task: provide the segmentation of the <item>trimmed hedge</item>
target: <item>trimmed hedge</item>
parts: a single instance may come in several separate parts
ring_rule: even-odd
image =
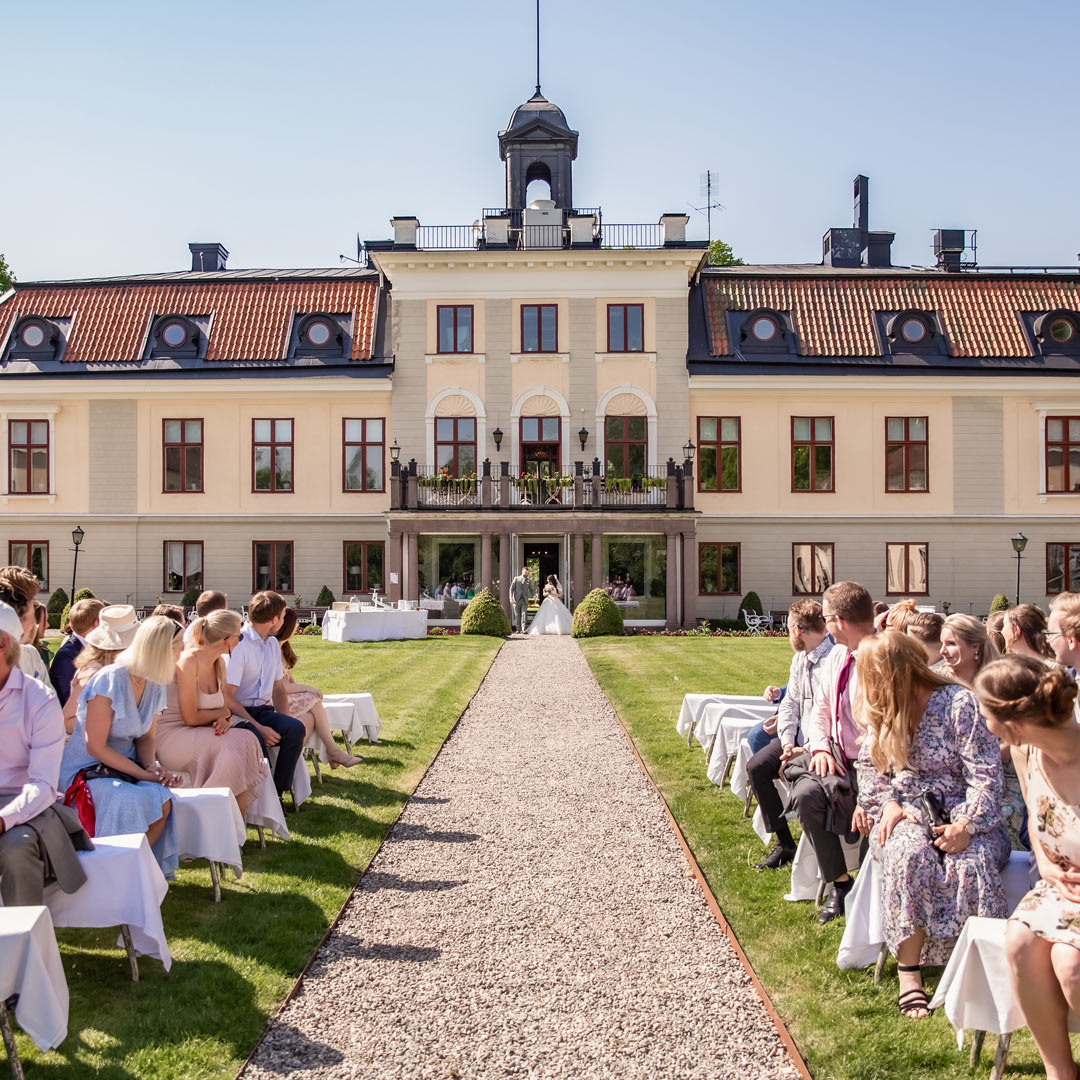
[[[191,584],[183,593],[180,603],[186,618],[186,613],[194,608],[202,590]]]
[[[743,598],[741,602],[739,614],[740,624],[745,625],[742,615],[743,611],[754,613],[760,615],[764,614],[764,610],[760,599],[758,595],[755,591],[749,591]]]
[[[998,593],[992,599],[990,607],[990,614],[1000,611],[1006,611],[1011,606],[1007,598],[1004,594]]]
[[[495,594],[489,589],[481,589],[467,605],[461,618],[461,634],[468,634],[508,638],[511,632],[510,621]]]
[[[572,625],[572,637],[581,638],[610,635],[621,635],[623,631],[623,615],[611,597],[599,589],[593,589],[581,602],[574,611]]]
[[[58,588],[51,594],[46,606],[48,621],[48,627],[55,630],[60,628],[63,624],[62,619],[63,613],[69,602],[66,592],[62,588]]]
[[[315,604],[316,607],[330,607],[335,601],[334,595],[330,590],[328,586],[324,585],[321,589],[316,599]]]

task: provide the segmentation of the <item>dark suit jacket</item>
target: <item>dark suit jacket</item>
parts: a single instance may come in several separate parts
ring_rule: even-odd
[[[66,703],[70,695],[70,689],[75,669],[74,662],[76,658],[82,650],[82,644],[72,634],[62,645],[54,658],[50,668],[50,678],[62,707]]]

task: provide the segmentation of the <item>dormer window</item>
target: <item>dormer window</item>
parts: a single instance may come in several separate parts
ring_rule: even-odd
[[[56,324],[50,320],[37,316],[26,316],[16,323],[7,356],[8,360],[50,360],[56,358],[63,339]]]
[[[946,355],[948,350],[946,341],[939,328],[938,320],[932,311],[906,310],[894,314],[878,313],[879,326],[883,325],[886,349],[893,354],[917,354]]]
[[[907,344],[916,345],[925,341],[929,333],[926,323],[918,317],[911,316],[904,318],[899,327],[899,335]]]
[[[153,324],[148,342],[147,359],[165,358],[174,359],[197,358],[200,352],[200,339],[202,335],[198,326],[189,318],[176,314],[167,314],[158,317]]]
[[[1056,310],[1036,316],[1033,327],[1043,353],[1072,354],[1080,353],[1080,313],[1064,310]]]
[[[322,312],[297,316],[295,325],[291,355],[297,357],[340,358],[345,354],[347,316]]]
[[[789,332],[790,322],[784,314],[771,309],[760,308],[749,312],[729,312],[729,330],[734,330],[734,337],[739,343],[739,352],[755,352],[769,354],[792,352],[793,342],[793,335]]]

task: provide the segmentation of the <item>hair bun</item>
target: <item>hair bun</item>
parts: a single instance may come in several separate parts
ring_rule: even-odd
[[[1073,677],[1062,667],[1055,665],[1047,666],[1031,696],[1050,716],[1066,718],[1073,710],[1077,694],[1077,684]]]

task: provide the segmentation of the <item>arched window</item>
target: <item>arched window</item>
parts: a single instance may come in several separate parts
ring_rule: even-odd
[[[342,330],[340,317],[328,313],[318,312],[305,315],[298,320],[295,336],[293,356],[318,357],[342,356],[344,335]]]
[[[552,196],[551,191],[552,181],[550,168],[544,162],[534,161],[529,166],[526,172],[526,206],[537,200],[550,200]]]

